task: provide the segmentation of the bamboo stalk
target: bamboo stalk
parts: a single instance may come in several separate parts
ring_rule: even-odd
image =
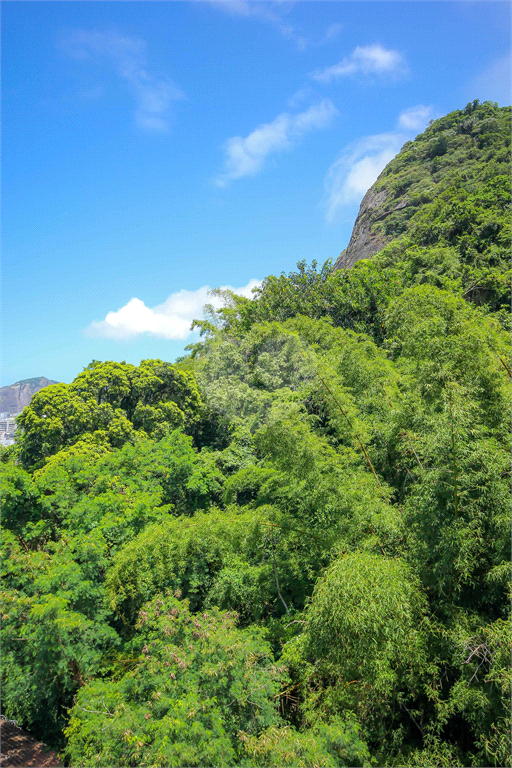
[[[425,469],[424,468],[413,446],[410,437],[411,436],[407,433],[406,433],[410,447],[416,459],[418,464],[423,471]]]
[[[283,604],[287,614],[289,613],[288,607],[281,593],[279,585],[277,570],[275,554],[274,547],[273,533],[272,532],[271,541],[272,548],[273,562],[274,572],[277,590],[280,599]]]
[[[379,486],[381,485],[380,481],[375,470],[364,445],[357,434],[352,424],[348,415],[343,408],[334,394],[325,381],[321,374],[317,372],[318,377],[331,396],[348,423],[355,437],[356,441],[361,449]]]
[[[512,378],[512,371],[509,366],[505,363],[501,356],[497,355],[498,358],[508,373],[511,378]]]
[[[452,395],[452,391],[450,386],[449,391],[450,422],[451,430],[451,444],[452,452],[453,474],[454,499],[455,519],[458,519],[458,482],[457,467],[455,449],[455,440],[453,424]]]

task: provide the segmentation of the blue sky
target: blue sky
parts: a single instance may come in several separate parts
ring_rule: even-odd
[[[293,270],[298,260],[334,260],[347,244],[363,193],[404,142],[421,132],[429,121],[478,98],[510,105],[510,6],[508,2],[325,1],[273,2],[245,0],[98,2],[2,2],[3,242],[3,384],[39,375],[69,383],[93,358],[137,362],[150,356],[172,361],[197,337],[188,331],[192,317],[200,317],[209,287],[231,286],[250,296],[251,287],[267,275]]]

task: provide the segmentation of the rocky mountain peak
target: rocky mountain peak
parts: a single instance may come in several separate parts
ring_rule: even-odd
[[[35,377],[29,379],[21,380],[11,385],[0,388],[0,412],[15,413],[21,412],[30,402],[33,395],[40,390],[50,385],[58,383],[45,377]]]

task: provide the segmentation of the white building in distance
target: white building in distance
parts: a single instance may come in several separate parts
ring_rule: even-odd
[[[17,428],[16,418],[19,414],[15,414],[2,412],[0,415],[0,446],[6,446],[14,444],[14,434]]]

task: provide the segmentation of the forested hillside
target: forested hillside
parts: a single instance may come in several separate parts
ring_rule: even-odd
[[[297,272],[267,277],[251,301],[224,291],[225,306],[198,323],[202,339],[174,364],[148,359],[138,365],[93,361],[70,385],[56,384],[38,392],[20,417],[17,443],[3,453],[3,713],[62,752],[73,766],[510,766],[510,465],[509,458],[510,346],[508,323],[510,220],[509,150],[511,109],[474,103],[435,122],[388,165],[374,187],[386,186],[389,205],[406,188],[413,202],[370,224],[384,233],[387,242],[376,255],[343,270],[299,263]]]
[[[462,272],[466,290],[474,293],[492,289],[495,280],[503,285],[502,269],[508,264],[509,250],[507,219],[503,214],[509,192],[510,158],[508,143],[510,128],[510,113],[508,109],[496,110],[492,104],[479,105],[475,102],[467,106],[463,113],[453,112],[434,122],[413,142],[407,142],[395,159],[390,162],[363,200],[349,245],[335,264],[339,267],[351,265],[359,259],[374,255],[393,239],[406,236],[413,243],[424,246],[437,244],[455,246],[466,267]],[[505,286],[506,304],[508,304],[508,292]]]

